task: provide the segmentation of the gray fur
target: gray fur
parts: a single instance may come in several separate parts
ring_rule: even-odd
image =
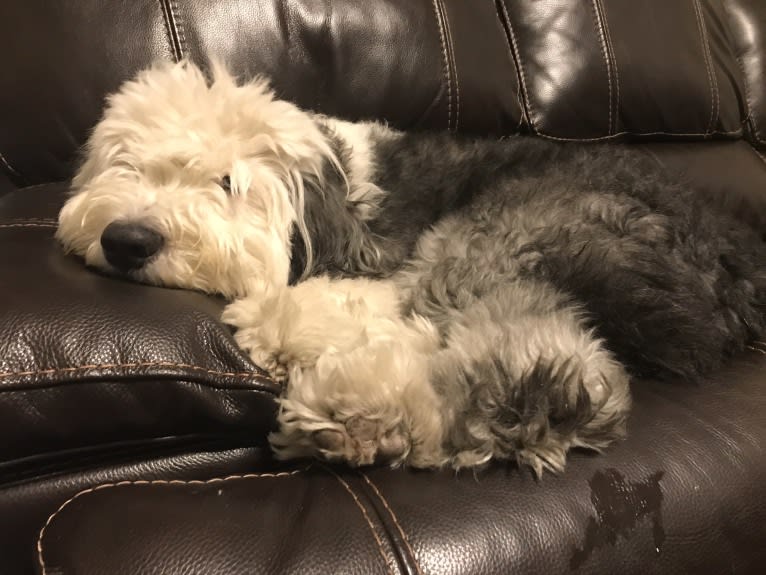
[[[328,167],[324,194],[307,197],[306,218],[316,260],[308,275],[393,277],[402,290],[402,313],[416,312],[430,319],[440,330],[443,349],[431,359],[432,382],[444,402],[449,429],[445,445],[455,465],[474,465],[492,458],[514,458],[535,468],[562,469],[567,449],[579,445],[599,449],[624,434],[629,402],[628,375],[693,379],[715,368],[764,334],[764,304],[766,300],[766,250],[759,234],[679,183],[669,180],[651,161],[628,146],[567,145],[517,136],[499,142],[458,138],[444,134],[389,135],[374,143],[375,185],[386,191],[371,220],[361,220],[345,202],[344,181]],[[302,245],[294,245],[294,279],[303,268]],[[339,157],[352,153],[334,138]]]

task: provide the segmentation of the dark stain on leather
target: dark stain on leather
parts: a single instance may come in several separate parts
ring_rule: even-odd
[[[591,498],[596,514],[589,518],[585,532],[585,538],[582,546],[574,549],[570,561],[570,570],[578,569],[588,558],[594,549],[608,544],[613,546],[621,536],[626,539],[648,517],[651,522],[655,552],[660,553],[665,537],[661,512],[663,497],[660,481],[665,473],[660,470],[641,482],[630,482],[616,469],[607,469],[595,473],[589,483],[591,490]]]

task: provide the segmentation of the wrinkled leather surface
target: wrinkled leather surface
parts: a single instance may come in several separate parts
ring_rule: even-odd
[[[60,184],[16,191],[0,199],[0,269],[5,270],[0,276],[0,423],[0,478],[21,466],[37,466],[49,456],[61,457],[62,451],[106,450],[113,444],[167,437],[250,435],[253,441],[261,441],[274,420],[274,400],[280,388],[260,372],[234,343],[229,330],[218,321],[222,302],[196,293],[134,285],[87,271],[79,260],[64,256],[54,239],[55,217],[68,185]]]
[[[146,573],[181,574],[317,573],[540,574],[592,573],[725,575],[761,573],[766,556],[766,506],[762,487],[766,478],[766,418],[766,358],[757,354],[701,386],[636,383],[636,402],[628,439],[603,455],[575,454],[562,477],[548,475],[538,483],[528,472],[497,466],[479,473],[431,473],[379,470],[359,474],[316,466],[305,472],[239,478],[203,483],[105,485],[80,495],[57,512],[41,536],[41,563],[52,573],[85,575]]]
[[[4,575],[30,575],[37,572],[38,563],[34,555],[38,535],[48,516],[67,499],[85,488],[106,482],[155,479],[178,480],[200,479],[245,472],[254,468],[269,469],[271,465],[267,452],[259,448],[236,448],[219,446],[212,442],[201,442],[169,449],[167,445],[153,447],[145,443],[138,449],[117,451],[98,454],[90,458],[72,458],[69,453],[65,464],[52,468],[37,468],[35,476],[0,483],[0,572]]]

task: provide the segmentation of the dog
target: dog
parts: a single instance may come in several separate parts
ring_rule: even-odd
[[[235,328],[238,344],[285,386],[271,445],[279,458],[316,457],[357,466],[379,463],[417,467],[476,467],[493,460],[514,460],[535,470],[561,471],[573,446],[599,450],[625,435],[632,378],[695,379],[764,336],[766,250],[759,234],[662,172],[656,163],[630,145],[567,144],[518,135],[497,141],[442,133],[405,133],[376,122],[353,123],[306,111],[277,97],[263,78],[239,83],[221,63],[213,62],[209,73],[188,62],[151,66],[110,96],[102,119],[94,129],[60,217],[57,236],[66,251],[84,258],[87,265],[128,280],[218,293],[231,300],[221,319]]]

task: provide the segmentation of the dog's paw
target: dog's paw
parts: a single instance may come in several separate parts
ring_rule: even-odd
[[[283,459],[309,456],[356,466],[375,464],[399,465],[404,463],[418,467],[440,466],[446,459],[443,450],[443,425],[440,400],[435,394],[428,379],[427,355],[413,350],[410,345],[397,341],[362,347],[346,354],[322,356],[314,367],[292,372],[286,393],[282,399],[278,418],[279,430],[269,437],[276,455]]]
[[[305,409],[300,410],[304,415],[291,413],[288,405],[280,418],[282,422],[280,431],[270,435],[270,443],[277,457],[287,459],[303,456],[312,456],[333,462],[343,462],[355,467],[376,464],[399,465],[405,461],[411,449],[410,435],[406,425],[401,421],[401,417],[358,415],[354,415],[343,420],[328,419],[324,420],[318,417],[305,418]]]
[[[246,342],[238,341],[243,338],[235,336],[239,346],[246,351],[254,363],[259,367],[266,371],[273,380],[280,384],[284,384],[287,381],[291,365],[290,358],[276,350],[265,350],[261,348],[248,347]]]

